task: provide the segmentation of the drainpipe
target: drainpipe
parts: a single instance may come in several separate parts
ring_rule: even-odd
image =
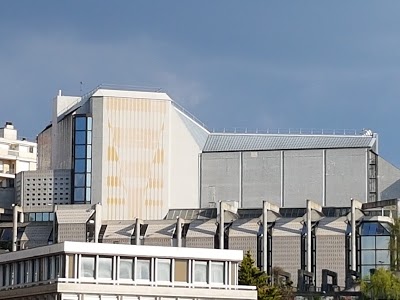
[[[177,218],[177,222],[176,226],[177,226],[176,230],[177,242],[177,247],[182,247],[182,230],[183,222],[182,218],[178,217]]]
[[[307,225],[307,270],[308,272],[312,272],[311,266],[312,262],[312,237],[311,238],[312,230],[312,221],[311,212],[312,214],[311,201],[309,200],[307,200],[307,215],[306,219]]]
[[[219,223],[219,247],[220,249],[224,249],[224,222],[225,224],[224,217],[224,203],[221,201],[219,201],[220,208]]]
[[[267,275],[268,271],[268,245],[268,216],[267,216],[269,208],[269,203],[266,201],[264,201],[263,204],[263,217],[262,221],[263,227],[263,270]]]

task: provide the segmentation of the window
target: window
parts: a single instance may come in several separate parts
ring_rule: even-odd
[[[157,259],[157,281],[171,281],[171,260],[169,259]]]
[[[87,256],[82,256],[81,259],[81,268],[80,277],[89,278],[94,278],[95,264],[95,257]]]
[[[207,283],[207,262],[203,261],[195,261],[194,266],[194,282]]]
[[[119,270],[119,279],[128,279],[132,280],[133,278],[133,259],[129,258],[122,258],[120,259]]]
[[[175,276],[174,280],[180,282],[187,282],[188,278],[188,261],[186,260],[180,260],[176,259],[175,262]]]
[[[212,261],[211,266],[210,283],[216,283],[223,284],[224,282],[224,263],[222,262],[213,262]]]
[[[141,280],[150,280],[150,260],[148,259],[137,259],[136,274],[136,279]]]
[[[110,257],[99,257],[98,266],[98,278],[112,279],[112,258]]]

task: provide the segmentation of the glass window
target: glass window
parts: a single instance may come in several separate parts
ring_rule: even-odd
[[[376,236],[376,249],[387,249],[389,248],[390,236]]]
[[[29,213],[29,221],[35,221],[35,213]]]
[[[133,267],[133,259],[120,258],[119,271],[119,278],[122,279],[128,279],[132,280],[133,278],[133,271],[132,273]]]
[[[75,163],[74,171],[80,173],[84,173],[85,171],[85,160],[83,159],[77,159],[76,158]]]
[[[92,146],[90,145],[85,146],[87,147],[87,153],[86,151],[87,155],[86,157],[88,158],[92,158],[92,154],[91,156],[92,152]]]
[[[101,278],[112,279],[112,258],[110,257],[99,257],[98,266],[98,278]]]
[[[136,279],[143,280],[150,280],[150,260],[148,259],[137,259],[136,274]]]
[[[207,281],[207,262],[201,261],[195,261],[194,272],[194,280],[195,282],[199,282],[206,283]]]
[[[89,187],[91,186],[91,174],[89,173],[87,174],[86,175],[86,186]]]
[[[86,172],[90,173],[92,169],[91,160],[92,159],[87,159],[86,162],[87,160],[86,171]]]
[[[370,271],[371,269],[375,269],[377,268],[373,265],[366,265],[361,267],[361,277],[364,278],[365,276],[369,276],[370,275]]]
[[[75,158],[85,158],[86,154],[85,148],[87,148],[83,145],[76,145],[75,148]]]
[[[49,213],[49,221],[54,221],[54,213]]]
[[[75,129],[78,130],[86,130],[86,117],[76,117],[75,120]]]
[[[171,281],[171,260],[169,259],[157,259],[157,281]]]
[[[85,185],[85,174],[76,173],[75,175],[74,184],[75,187],[84,187]]]
[[[86,132],[84,131],[76,131],[75,134],[75,144],[85,145],[86,143]]]
[[[375,236],[362,236],[361,239],[361,249],[375,249]]]
[[[87,128],[88,130],[92,130],[92,117],[87,117]]]
[[[223,284],[224,282],[224,263],[222,262],[213,262],[212,261],[211,266],[210,283],[218,283]]]
[[[74,202],[84,202],[85,200],[84,196],[85,190],[84,188],[75,188],[74,191]]]
[[[91,188],[86,188],[86,202],[90,202],[91,198]]]
[[[43,213],[43,221],[49,221],[49,213]]]
[[[87,144],[90,145],[92,144],[92,131],[87,131]]]
[[[43,221],[43,214],[41,213],[36,213],[36,221]]]
[[[375,264],[375,251],[373,250],[365,250],[361,251],[361,263],[362,265],[371,264]]]
[[[388,250],[377,250],[376,253],[376,263],[378,266],[382,264],[390,264],[390,251]]]
[[[81,259],[81,268],[80,277],[89,278],[94,278],[95,266],[95,257],[89,256],[82,256]]]

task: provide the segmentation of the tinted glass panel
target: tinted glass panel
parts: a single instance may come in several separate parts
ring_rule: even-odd
[[[86,117],[76,117],[75,120],[75,129],[78,130],[86,130]]]
[[[390,240],[390,236],[376,236],[376,249],[388,249]]]
[[[36,213],[36,221],[43,221],[43,217],[42,213]]]
[[[75,144],[86,144],[86,132],[84,131],[76,131],[75,134]]]
[[[86,186],[89,187],[91,186],[91,173],[87,173],[89,174],[86,174]]]
[[[76,173],[75,176],[74,183],[75,187],[84,187],[85,185],[85,174]]]
[[[390,264],[390,254],[389,250],[380,250],[376,251],[376,263],[378,266],[384,264]]]
[[[86,188],[86,201],[89,202],[90,202],[91,198],[91,188]]]
[[[92,144],[92,131],[87,131],[87,144]]]
[[[375,236],[362,236],[361,239],[361,248],[364,249],[375,249]]]
[[[49,221],[49,213],[43,213],[43,221]]]
[[[87,158],[92,158],[91,153],[92,155],[92,146],[91,145],[87,145],[87,154],[86,152]]]
[[[74,202],[84,202],[85,199],[84,198],[85,189],[83,188],[75,188],[74,193]]]
[[[84,173],[85,171],[85,160],[83,159],[78,159],[76,160],[75,161],[75,170],[74,170],[75,172]]]
[[[86,154],[85,148],[87,148],[83,145],[76,145],[75,148],[75,158],[85,158]]]

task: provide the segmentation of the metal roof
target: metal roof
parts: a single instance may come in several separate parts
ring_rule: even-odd
[[[283,135],[261,134],[210,134],[203,149],[203,152],[245,151],[279,150],[312,149],[346,148],[362,148],[373,147],[376,141],[376,138],[371,136],[323,135]]]

